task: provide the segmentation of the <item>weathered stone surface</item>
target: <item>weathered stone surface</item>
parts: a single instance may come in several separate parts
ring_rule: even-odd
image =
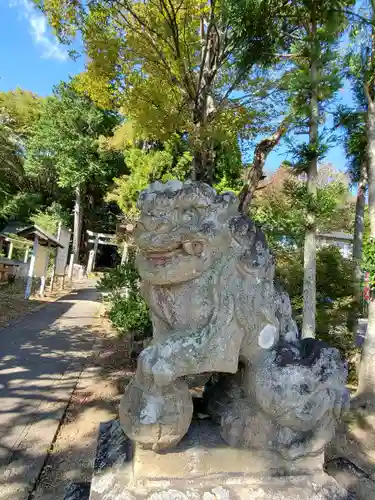
[[[124,430],[133,439],[145,447],[163,450],[175,445],[187,431],[191,414],[191,404],[183,378],[212,372],[226,374],[207,395],[208,406],[222,427],[222,436],[231,445],[274,452],[282,465],[284,459],[293,460],[305,456],[318,457],[321,467],[324,444],[332,437],[336,423],[346,403],[344,385],[346,370],[336,350],[314,340],[300,341],[296,324],[292,318],[289,298],[274,282],[274,263],[263,234],[249,219],[239,214],[237,198],[231,193],[216,194],[214,189],[202,183],[171,181],[165,184],[155,183],[141,193],[139,200],[140,218],[135,231],[135,240],[139,248],[138,266],[142,281],[142,292],[151,310],[154,334],[153,342],[139,356],[136,377],[126,393],[122,402],[121,419]]]
[[[65,493],[64,500],[89,500],[90,490],[90,483],[71,483],[66,489]]]
[[[303,477],[274,478],[260,481],[251,485],[226,485],[213,487],[193,488],[195,487],[166,488],[156,489],[148,491],[145,490],[137,492],[131,491],[124,491],[116,483],[112,488],[105,492],[105,496],[101,495],[91,497],[96,500],[142,500],[140,499],[149,500],[355,500],[355,497],[344,490],[336,483],[333,484],[322,477],[314,477],[310,479]],[[324,484],[319,483],[324,480]]]
[[[109,467],[115,469],[129,462],[132,456],[132,445],[128,437],[124,433],[117,419],[109,422],[104,422],[100,424],[97,446],[97,449],[94,464],[94,473],[97,473]]]
[[[186,383],[181,380],[177,380],[171,384],[159,387],[151,383],[146,391],[145,384],[141,386],[135,377],[129,384],[120,405],[120,416],[123,429],[133,439],[140,442],[143,447],[157,451],[177,444],[189,428],[193,412],[192,398]]]
[[[116,466],[111,465],[119,449],[128,446],[126,435],[118,433],[119,423],[114,420],[111,424],[101,428],[101,432],[108,432],[108,438],[102,437],[100,442],[105,444],[104,452],[98,449],[100,468],[94,472],[91,489],[90,500],[157,500],[161,499],[180,500],[263,500],[355,500],[331,478],[322,472],[306,475],[302,474],[305,458],[297,461],[293,474],[281,477],[279,469],[272,470],[273,454],[261,453],[229,447],[220,437],[212,422],[194,421],[188,433],[174,449],[164,453],[157,453],[137,447],[126,455],[129,461],[120,465],[120,456],[115,460]],[[108,468],[103,460],[104,456],[112,456]],[[112,441],[115,452],[107,453]]]
[[[298,348],[292,345],[278,345],[277,349],[270,351],[269,355],[255,373],[241,369],[236,376],[222,376],[219,383],[206,391],[209,411],[221,424],[223,437],[232,446],[266,450],[273,450],[285,458],[293,460],[302,456],[309,455],[315,457],[315,462],[323,465],[323,453],[325,445],[332,437],[337,420],[340,416],[343,404],[342,389],[345,378],[337,351],[327,348],[324,343],[313,342],[315,357],[305,344],[311,343],[310,339],[300,343]],[[244,393],[243,386],[254,384],[254,392]],[[252,376],[246,385],[243,379]]]
[[[336,459],[326,464],[326,471],[344,488],[356,498],[359,500],[374,500],[375,496],[375,483],[365,472],[361,470],[348,460],[342,459]]]
[[[346,417],[340,424],[334,438],[330,443],[326,450],[326,455],[329,460],[342,458],[347,460],[361,470],[362,470],[375,482],[375,416],[373,411],[363,408],[351,408]]]

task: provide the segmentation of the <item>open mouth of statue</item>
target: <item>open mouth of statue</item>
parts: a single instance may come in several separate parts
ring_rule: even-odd
[[[173,246],[164,248],[148,250],[147,252],[147,258],[155,263],[161,264],[170,261],[174,256],[179,255],[185,255],[198,256],[202,254],[203,248],[203,244],[198,241],[185,241],[187,242],[182,242]]]

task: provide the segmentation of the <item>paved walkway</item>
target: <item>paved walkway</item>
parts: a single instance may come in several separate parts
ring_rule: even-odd
[[[43,465],[48,451],[56,433],[60,421],[87,358],[93,348],[95,337],[86,327],[97,321],[96,314],[98,307],[96,290],[92,287],[79,290],[27,316],[19,322],[0,331],[0,500],[27,500]]]

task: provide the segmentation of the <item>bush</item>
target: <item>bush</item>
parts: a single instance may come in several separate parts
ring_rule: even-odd
[[[338,248],[332,246],[320,249],[317,253],[317,288],[316,337],[339,349],[343,358],[349,362],[349,381],[354,382],[356,374],[355,363],[355,356],[358,351],[352,331],[353,309],[355,305],[353,294],[353,265],[351,260],[343,257]],[[303,296],[303,256],[301,251],[280,248],[275,252],[277,256],[276,260],[277,264],[276,272],[278,278],[290,296],[294,316],[299,327],[302,328]]]
[[[117,267],[104,274],[98,284],[98,290],[110,292],[108,298],[110,306],[109,313],[109,318],[114,326],[120,333],[132,335],[135,339],[140,340],[152,336],[152,326],[147,305],[139,292],[139,275],[134,264],[135,256],[134,252],[129,252],[128,263]]]

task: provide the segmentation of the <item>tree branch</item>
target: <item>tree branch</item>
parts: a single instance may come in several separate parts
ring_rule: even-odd
[[[201,84],[204,74],[206,70],[206,63],[207,57],[209,50],[210,38],[211,30],[213,26],[215,2],[210,2],[210,14],[206,34],[204,34],[204,20],[201,16],[201,39],[204,44],[203,53],[201,57],[199,74],[197,82],[197,86],[196,105],[198,105],[198,99],[205,89],[207,85],[207,79],[202,88]]]
[[[240,203],[239,206],[239,211],[247,216],[254,193],[257,188],[260,181],[264,175],[263,170],[266,159],[269,154],[279,142],[281,138],[287,130],[291,121],[291,116],[287,116],[281,123],[275,132],[275,133],[268,137],[263,139],[256,145],[252,165],[247,169],[245,183],[239,196]]]

